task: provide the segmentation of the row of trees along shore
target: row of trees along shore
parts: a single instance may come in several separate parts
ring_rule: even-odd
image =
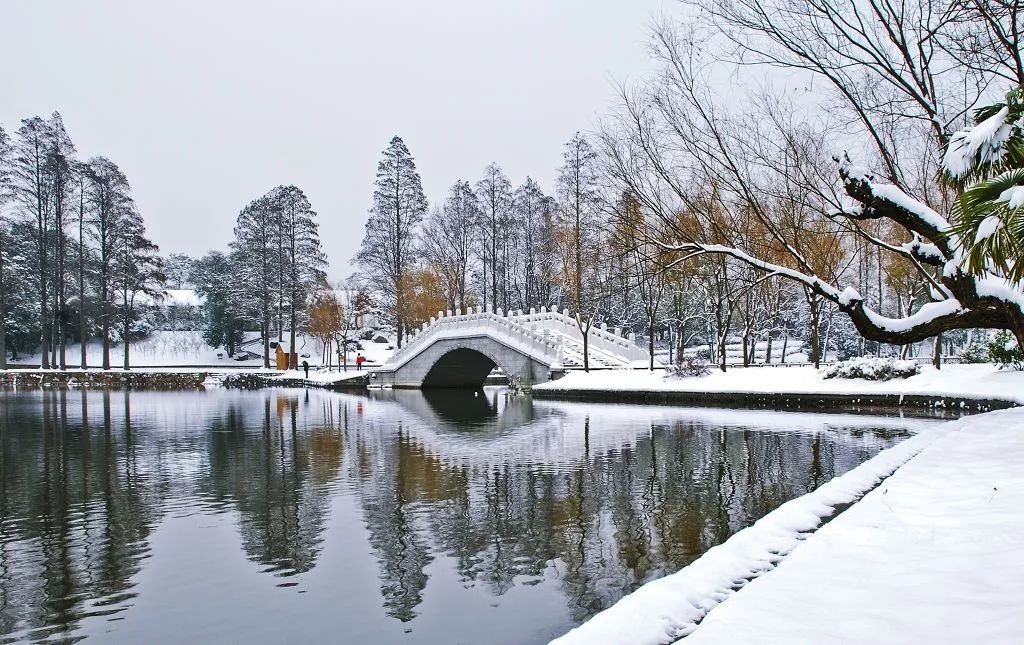
[[[395,136],[380,162],[370,219],[357,261],[378,302],[393,316],[400,337],[442,309],[569,307],[584,332],[597,320],[654,337],[667,335],[677,357],[684,346],[700,343],[725,370],[727,346],[739,346],[743,362],[782,360],[799,343],[816,365],[827,351],[842,357],[867,353],[908,355],[922,341],[934,339],[934,356],[966,344],[977,329],[1009,330],[1024,344],[1024,263],[1024,113],[1021,2],[967,0],[863,3],[835,0],[807,3],[778,0],[682,0],[679,18],[665,18],[653,29],[652,50],[659,69],[648,79],[622,86],[617,106],[591,135],[576,134],[566,145],[553,196],[528,179],[516,189],[495,163],[474,183],[457,180],[441,203],[429,208],[411,152]]]
[[[99,335],[103,344],[102,366],[109,369],[111,341],[124,341],[124,367],[129,367],[129,345],[141,306],[157,295],[163,278],[157,247],[146,237],[144,222],[132,198],[127,178],[114,162],[102,156],[81,160],[58,112],[47,119],[34,117],[24,119],[16,130],[9,134],[0,126],[0,368],[6,368],[8,348],[40,351],[41,367],[67,368],[69,343],[80,342],[80,364],[86,364],[85,339]]]
[[[311,294],[327,292],[326,260],[321,250],[316,215],[304,193],[296,186],[278,186],[242,209],[237,218],[234,239],[226,251],[214,251],[195,259],[177,253],[161,259],[156,246],[146,236],[143,219],[132,197],[128,180],[116,164],[103,156],[81,161],[58,113],[49,118],[27,117],[11,135],[0,127],[0,368],[6,368],[8,349],[16,359],[19,352],[39,352],[41,368],[88,367],[87,344],[91,337],[102,341],[101,368],[111,369],[111,346],[119,342],[123,348],[123,368],[129,369],[131,341],[151,331],[150,315],[166,292],[168,275],[179,284],[189,282],[204,299],[203,330],[208,343],[234,354],[246,330],[260,330],[265,366],[269,366],[270,339],[282,340],[286,331],[294,348],[297,332],[306,326]],[[79,357],[68,358],[71,344],[77,344]]]

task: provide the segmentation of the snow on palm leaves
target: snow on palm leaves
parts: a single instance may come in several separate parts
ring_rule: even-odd
[[[1014,283],[1024,281],[1024,194],[1024,87],[1018,87],[1008,93],[1005,102],[982,107],[975,114],[975,125],[954,134],[946,150],[944,161],[947,182],[965,189],[953,207],[953,230],[964,245],[970,272],[979,275],[987,271],[998,272]]]

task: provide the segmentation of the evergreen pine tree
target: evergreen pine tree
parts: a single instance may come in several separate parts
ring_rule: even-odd
[[[415,259],[417,229],[427,209],[427,203],[413,157],[400,137],[394,136],[385,152],[378,168],[372,207],[357,260],[371,283],[390,307],[395,317],[398,346],[402,347],[405,311],[404,293],[407,277]]]

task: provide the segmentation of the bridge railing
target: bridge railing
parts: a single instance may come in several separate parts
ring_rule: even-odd
[[[637,346],[634,341],[601,328],[596,325],[589,330],[588,345],[605,353],[635,361],[646,361],[649,357],[647,351]],[[513,319],[524,324],[536,324],[553,330],[582,342],[583,336],[578,324],[574,318],[558,311],[543,311],[514,315]]]
[[[489,312],[483,312],[478,309],[475,313],[433,316],[430,322],[414,330],[412,334],[407,335],[405,344],[395,352],[383,367],[387,369],[396,369],[430,345],[435,340],[442,338],[476,335],[472,332],[493,333],[503,340],[509,341],[527,353],[536,354],[553,361],[558,351],[557,339],[537,333],[508,317]]]

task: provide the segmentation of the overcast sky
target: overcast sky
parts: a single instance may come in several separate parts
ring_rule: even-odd
[[[646,48],[651,18],[672,7],[671,0],[457,0],[258,2],[251,0],[195,2],[34,2],[4,2],[0,17],[6,27],[0,45],[0,125],[13,132],[22,118],[59,111],[83,158],[103,154],[119,164],[128,177],[152,238],[164,251],[197,254],[228,245],[238,209],[277,184],[295,183],[307,193],[321,220],[321,235],[335,278],[343,277],[362,236],[379,155],[393,134],[402,136],[415,157],[429,200],[439,201],[456,178],[477,179],[488,162],[497,160],[516,185],[529,174],[550,192],[564,143],[576,129],[589,130],[614,99],[614,82],[637,78],[650,69]]]

